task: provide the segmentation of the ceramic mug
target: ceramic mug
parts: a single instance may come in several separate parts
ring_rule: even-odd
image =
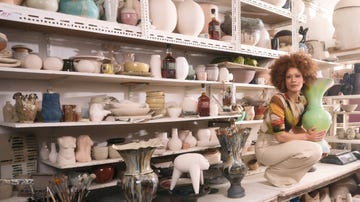
[[[107,64],[102,64],[101,67],[101,73],[106,74],[113,74],[113,65],[110,63],[105,63]]]

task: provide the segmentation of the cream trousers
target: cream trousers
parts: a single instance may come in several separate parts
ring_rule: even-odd
[[[268,166],[265,172],[264,176],[269,182],[275,186],[279,187],[283,187],[292,185],[300,181],[302,178],[315,163],[319,161],[322,155],[322,150],[320,145],[314,142],[302,140],[295,140],[283,143],[268,145],[267,143],[268,138],[274,138],[272,137],[265,138],[264,136],[271,136],[267,134],[261,134],[262,137],[258,139],[256,147],[256,156],[258,161],[266,166]]]

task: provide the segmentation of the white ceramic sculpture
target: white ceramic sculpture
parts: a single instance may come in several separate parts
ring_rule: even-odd
[[[75,152],[76,142],[76,138],[69,136],[64,136],[57,139],[59,147],[59,152],[57,156],[57,163],[62,166],[68,165],[72,165],[76,163]]]
[[[189,173],[191,178],[192,184],[195,194],[199,194],[199,190],[200,184],[204,184],[203,174],[203,170],[207,170],[208,169],[210,165],[208,160],[202,155],[197,153],[189,153],[185,154],[182,154],[175,158],[174,163],[174,169],[173,171],[171,183],[170,190],[173,190],[178,180],[182,174],[183,173]]]
[[[193,136],[192,132],[190,131],[186,137],[183,142],[183,149],[187,149],[190,148],[195,147],[197,143],[197,139]]]
[[[102,121],[105,116],[111,113],[111,111],[103,109],[103,104],[101,103],[94,103],[90,105],[89,113],[90,117],[90,121]]]
[[[210,129],[206,128],[202,128],[204,129],[199,129],[197,132],[197,137],[198,141],[197,144],[199,146],[209,146],[210,142],[211,133]]]
[[[189,66],[188,62],[185,57],[177,57],[176,60],[176,79],[183,80],[185,80],[188,75],[189,71]]]
[[[78,162],[88,162],[92,160],[91,157],[91,148],[93,144],[93,142],[89,136],[87,135],[81,135],[77,138],[76,143],[76,150],[75,155],[77,163]]]

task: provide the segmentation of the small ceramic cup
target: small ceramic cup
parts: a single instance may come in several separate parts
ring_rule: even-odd
[[[108,158],[109,150],[107,146],[94,146],[93,149],[93,158],[96,160],[104,160]]]

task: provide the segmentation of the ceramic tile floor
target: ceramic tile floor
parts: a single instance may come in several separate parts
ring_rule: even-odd
[[[326,164],[320,163],[316,164],[316,171],[311,173],[307,173],[303,179],[297,184],[290,187],[282,188],[275,187],[269,184],[263,176],[263,174],[258,174],[249,176],[245,178],[242,182],[242,186],[244,187],[246,195],[242,198],[232,199],[227,197],[227,190],[230,184],[225,184],[214,186],[214,187],[219,189],[219,193],[207,195],[199,198],[197,202],[225,202],[229,201],[244,202],[257,202],[280,201],[286,201],[293,197],[324,186],[349,175],[359,169],[360,169],[360,161],[356,161],[346,165],[342,165]]]

